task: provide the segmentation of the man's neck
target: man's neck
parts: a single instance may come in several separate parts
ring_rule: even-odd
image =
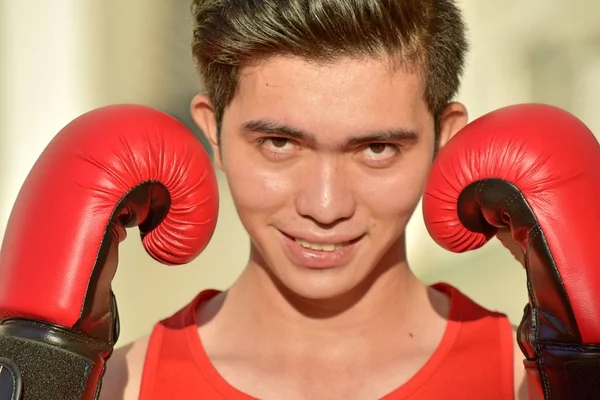
[[[359,299],[342,297],[324,301],[317,301],[299,298],[283,292],[262,266],[251,261],[239,279],[223,296],[214,312],[214,324],[219,325],[218,332],[229,332],[235,336],[237,332],[243,332],[243,336],[258,345],[269,344],[273,346],[284,345],[287,353],[296,351],[300,354],[308,349],[359,346],[369,348],[383,346],[390,340],[401,337],[420,337],[425,342],[429,342],[426,332],[433,326],[441,327],[447,313],[447,302],[443,295],[437,294],[420,282],[409,269],[405,260],[400,260],[381,271],[374,271],[375,275],[366,288],[357,289],[360,294]],[[441,339],[441,334],[435,334],[434,343]],[[231,337],[231,341],[240,342],[237,338]]]
[[[371,282],[365,282],[362,287],[357,287],[345,294],[327,299],[308,299],[291,292],[278,283],[274,283],[272,278],[261,266],[251,263],[229,292],[232,300],[237,298],[252,301],[253,313],[266,317],[263,322],[268,323],[272,321],[281,328],[328,332],[337,333],[339,329],[350,330],[355,329],[362,330],[364,326],[372,326],[392,315],[400,319],[411,311],[407,300],[415,296],[418,284],[412,281],[414,277],[406,267],[401,265],[391,267],[379,275]]]

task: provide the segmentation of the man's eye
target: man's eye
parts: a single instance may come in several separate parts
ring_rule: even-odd
[[[273,159],[282,158],[286,158],[290,156],[294,153],[295,147],[295,143],[291,140],[286,138],[280,137],[263,137],[258,140],[260,151],[264,154],[269,158]]]
[[[285,146],[292,143],[287,139],[285,138],[275,137],[273,138],[267,138],[265,142],[269,144],[273,147],[279,149],[285,149]]]
[[[364,150],[364,154],[367,158],[376,160],[385,159],[391,157],[399,153],[400,149],[398,145],[396,145],[385,143],[370,143]]]
[[[388,145],[380,143],[373,143],[375,144],[370,144],[368,147],[371,153],[377,154],[381,154],[387,149]]]

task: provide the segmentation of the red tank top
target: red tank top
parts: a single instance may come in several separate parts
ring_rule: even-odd
[[[482,308],[453,287],[446,284],[436,284],[435,288],[447,294],[450,298],[449,321],[442,340],[436,351],[425,365],[406,383],[381,400],[440,400],[514,400],[513,355],[512,328],[506,316]],[[195,318],[195,309],[219,292],[208,290],[201,293],[188,305],[172,316],[155,325],[148,346],[140,391],[140,400],[185,400],[189,399],[224,400],[254,400],[251,396],[241,392],[229,384],[214,368],[205,352],[198,333]]]

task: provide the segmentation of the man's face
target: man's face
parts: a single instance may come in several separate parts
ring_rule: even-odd
[[[244,70],[240,76],[238,93],[225,111],[220,142],[215,155],[225,173],[242,222],[252,238],[252,260],[266,269],[289,290],[305,298],[317,299],[337,297],[355,288],[384,263],[392,265],[404,261],[404,231],[420,197],[433,156],[435,143],[433,120],[424,100],[422,79],[416,74],[392,67],[388,62],[371,59],[357,60],[345,59],[329,64],[321,64],[290,57],[278,57]]]

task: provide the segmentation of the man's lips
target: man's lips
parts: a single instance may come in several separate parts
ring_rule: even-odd
[[[312,242],[281,232],[281,238],[287,255],[294,264],[301,267],[311,269],[329,269],[342,267],[350,263],[356,253],[357,247],[364,235],[350,239],[342,237],[330,237],[326,239],[317,239],[311,238]]]
[[[319,251],[334,251],[346,246],[353,245],[363,238],[364,234],[350,237],[348,236],[332,236],[319,238],[314,236],[304,235],[297,235],[291,234],[281,231],[282,235],[304,248]]]
[[[349,245],[353,244],[357,242],[363,238],[364,234],[355,236],[340,236],[318,237],[307,235],[296,235],[280,231],[282,235],[295,242],[301,245],[312,246],[318,247],[319,246],[335,246],[340,247]]]

